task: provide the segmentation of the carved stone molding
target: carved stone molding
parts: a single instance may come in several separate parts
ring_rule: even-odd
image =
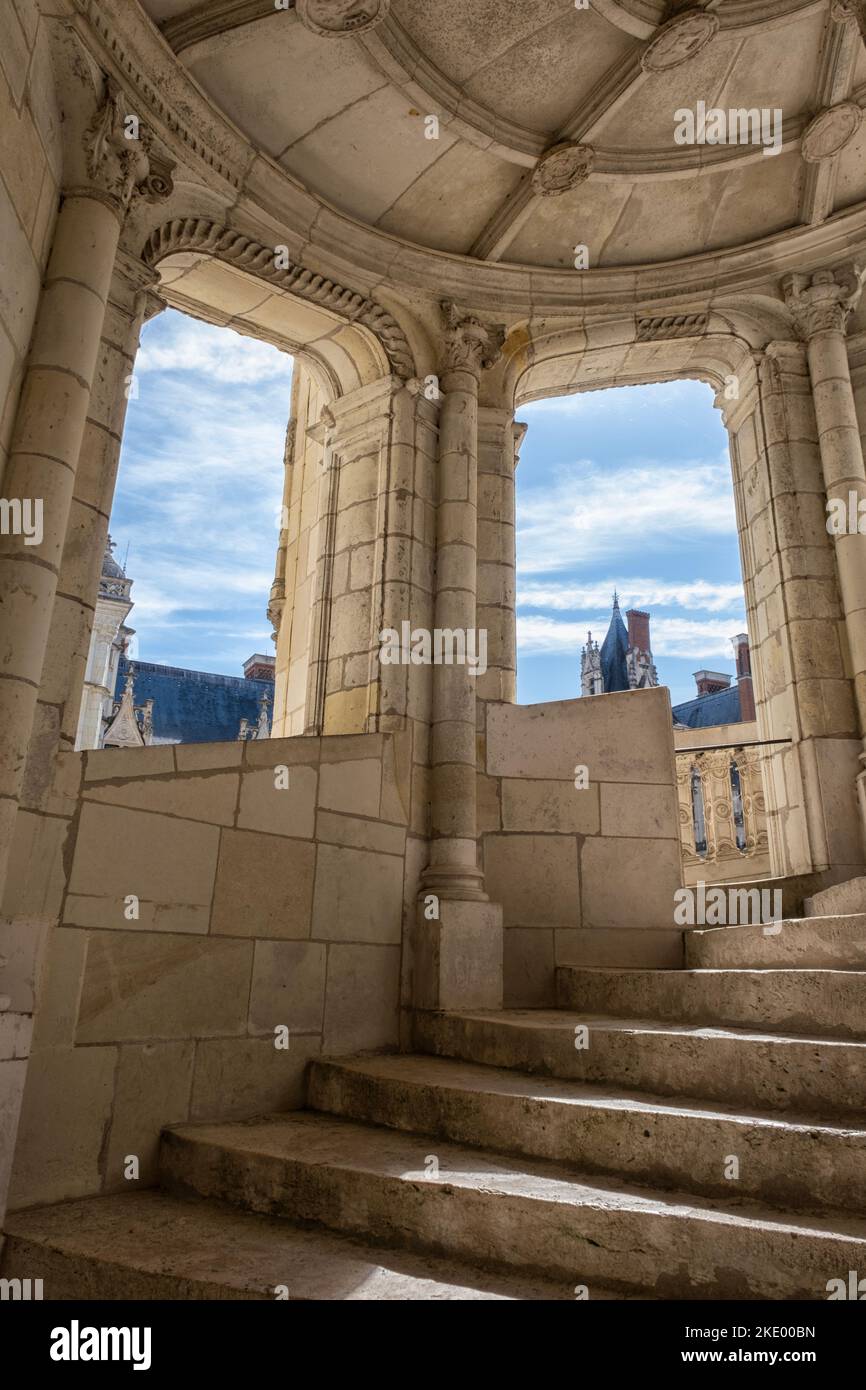
[[[569,141],[563,141],[554,145],[542,155],[532,175],[532,187],[534,192],[543,197],[559,196],[580,184],[588,178],[593,166],[594,152],[590,146]]]
[[[206,39],[260,20],[285,13],[276,9],[274,0],[207,0],[192,10],[165,21],[160,26],[163,36],[176,54],[185,49]]]
[[[649,43],[641,56],[641,68],[649,73],[665,72],[693,59],[711,40],[719,29],[719,19],[714,13],[698,10],[691,10],[677,16],[664,25]]]
[[[705,334],[708,323],[708,313],[696,313],[666,316],[638,318],[637,323],[636,341],[641,342],[678,338]]]
[[[832,157],[844,148],[859,130],[863,113],[861,107],[852,101],[845,101],[828,108],[816,115],[803,133],[801,147],[801,156],[807,163],[816,163]]]
[[[853,20],[857,24],[864,42],[866,44],[866,0],[833,0],[831,7],[832,17],[838,22]]]
[[[505,338],[505,328],[500,325],[491,325],[470,314],[465,314],[451,301],[445,300],[441,305],[445,326],[444,340],[443,371],[468,371],[479,380],[482,371],[491,368],[499,358]]]
[[[781,287],[797,333],[806,341],[819,332],[828,331],[844,332],[850,315],[858,303],[862,287],[859,269],[854,263],[833,269],[823,269],[810,274],[792,274],[783,278]]]
[[[306,27],[318,35],[328,37],[350,36],[368,31],[380,23],[387,17],[390,7],[390,0],[296,0],[297,14]]]
[[[412,350],[399,324],[380,304],[296,263],[277,269],[273,250],[236,231],[200,218],[179,218],[166,223],[150,236],[141,257],[148,265],[155,265],[166,256],[179,251],[199,251],[245,271],[307,301],[326,309],[348,322],[360,324],[368,329],[379,339],[395,375],[405,381],[415,373]]]

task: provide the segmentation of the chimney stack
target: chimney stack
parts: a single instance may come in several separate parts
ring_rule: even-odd
[[[647,654],[651,653],[650,638],[650,613],[638,610],[628,610],[626,614],[628,630],[629,649],[636,649]]]
[[[738,685],[740,694],[740,716],[742,721],[753,721],[756,715],[750,656],[749,639],[747,633],[741,633],[732,638],[735,653]]]
[[[696,681],[698,697],[718,693],[730,687],[732,678],[729,674],[703,669],[693,674]]]

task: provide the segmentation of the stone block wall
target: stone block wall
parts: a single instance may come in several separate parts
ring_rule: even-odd
[[[128,1187],[123,1168],[129,1154],[140,1158],[140,1185],[152,1181],[159,1130],[182,1119],[235,1118],[300,1105],[305,1065],[311,1055],[397,1047],[405,902],[413,909],[421,854],[407,835],[411,754],[409,735],[368,735],[65,753],[69,785],[78,777],[79,806],[63,854],[68,876],[59,925],[51,931],[38,996],[36,1022],[9,1203],[17,1207]],[[289,1049],[275,1047],[276,1028],[288,1028]]]
[[[682,962],[682,932],[674,924],[674,892],[682,884],[673,734],[668,691],[661,688],[527,706],[487,704],[482,767],[478,786],[482,852],[488,895],[504,907],[505,1004],[552,1005],[555,966],[564,964],[676,966]],[[576,787],[576,767],[587,768],[589,786]]]

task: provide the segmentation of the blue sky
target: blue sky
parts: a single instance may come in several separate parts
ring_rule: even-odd
[[[730,636],[746,627],[726,436],[709,388],[693,381],[588,393],[528,405],[518,413],[529,425],[517,473],[519,699],[525,703],[576,696],[580,692],[579,657],[588,627],[601,640],[609,623],[612,590],[619,590],[623,613],[629,605],[651,610],[653,650],[661,682],[670,685],[674,703],[694,694],[692,672],[703,666],[734,672]],[[121,561],[129,544],[128,572],[133,578],[133,653],[139,660],[240,675],[244,659],[255,651],[273,652],[265,613],[277,542],[284,436],[290,401],[291,359],[274,348],[168,310],[145,326],[129,408],[111,529]]]

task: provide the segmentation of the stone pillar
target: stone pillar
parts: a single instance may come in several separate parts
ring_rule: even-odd
[[[432,669],[431,796],[430,860],[422,878],[415,946],[415,1003],[422,1008],[500,1007],[502,1000],[502,908],[488,902],[478,862],[476,804],[476,719],[477,677],[469,665],[434,662]],[[477,622],[478,395],[481,372],[498,357],[503,333],[445,304],[446,329],[440,405],[434,628],[462,632],[467,639]]]
[[[447,325],[444,369],[441,378],[435,606],[434,628],[462,632],[468,640],[477,625],[478,392],[481,371],[495,361],[501,341],[496,332],[473,316],[460,317],[454,306],[446,306]],[[441,897],[470,901],[487,901],[477,857],[476,797],[476,687],[478,678],[469,663],[433,665],[431,856],[424,878],[425,888]]]
[[[66,180],[17,411],[4,483],[5,497],[28,502],[41,512],[42,528],[37,544],[27,534],[0,536],[0,611],[4,615],[0,644],[0,722],[4,731],[0,770],[0,892],[3,886],[22,787],[69,521],[76,472],[91,395],[109,291],[123,221],[134,191],[151,194],[150,166],[144,139],[126,139],[126,103],[117,85],[109,78],[92,109],[65,112],[70,135]]]
[[[849,316],[859,300],[862,286],[859,269],[850,265],[834,270],[823,270],[807,275],[789,275],[783,280],[783,291],[797,331],[806,343],[827,502],[841,501],[844,516],[849,513],[849,494],[855,494],[858,504],[866,499],[866,473],[851,381],[845,333]],[[835,537],[836,562],[861,736],[866,737],[866,540],[857,528]],[[866,839],[866,767],[857,777],[858,801]],[[860,761],[866,762],[866,751]]]
[[[70,511],[22,795],[21,807],[45,809],[53,778],[55,752],[74,749],[94,618],[95,602],[113,500],[126,411],[133,389],[133,369],[143,322],[165,306],[147,291],[157,277],[144,264],[121,252],[113,275],[76,472]]]
[[[478,452],[478,558],[477,629],[486,633],[487,651],[487,671],[476,679],[476,695],[479,700],[494,700],[514,703],[516,699],[516,623],[515,472],[519,445],[526,430],[526,425],[516,424],[510,411],[482,406],[479,411]]]

